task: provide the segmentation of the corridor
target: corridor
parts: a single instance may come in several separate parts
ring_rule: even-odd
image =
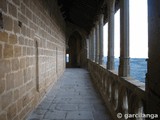
[[[90,79],[89,74],[86,70],[77,68],[73,68],[75,69],[66,69],[66,70],[63,75],[51,89],[46,95],[45,97],[39,105],[30,115],[27,119],[28,120],[111,120],[108,113],[100,96],[93,86],[93,85]]]

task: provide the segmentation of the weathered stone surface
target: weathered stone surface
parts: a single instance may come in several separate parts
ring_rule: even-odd
[[[16,101],[19,97],[19,89],[15,89],[14,92],[14,101]]]
[[[18,7],[20,4],[20,0],[14,0],[13,3],[15,3]]]
[[[0,43],[0,60],[2,57],[2,45]]]
[[[22,110],[23,106],[22,102],[22,98],[18,100],[16,104],[17,112],[20,112]]]
[[[8,60],[0,60],[0,78],[3,78],[5,74],[5,73],[9,73],[11,70],[10,61]]]
[[[25,120],[25,118],[24,118],[26,114],[26,109],[23,109],[19,114],[19,119],[21,120]]]
[[[6,113],[1,113],[0,116],[0,120],[7,120],[7,116]]]
[[[29,69],[25,69],[24,72],[24,83],[25,83],[31,79],[31,70]]]
[[[47,48],[46,41],[50,41],[51,46],[54,44],[55,40],[53,40],[55,36],[59,36],[59,35],[64,37],[63,39],[56,37],[58,41],[53,48],[62,46],[65,47],[65,43],[61,44],[65,39],[65,35],[63,30],[60,29],[64,29],[54,18],[51,22],[52,17],[48,16],[48,12],[47,10],[40,1],[20,0],[0,0],[0,8],[2,12],[3,24],[3,28],[0,32],[0,95],[1,93],[0,100],[0,120],[23,120],[28,112],[35,107],[45,94],[49,86],[58,78],[55,71],[55,59],[56,55],[54,49]],[[42,59],[42,63],[36,62],[35,38],[36,38],[41,40],[40,47],[41,52],[37,53],[37,57]],[[55,8],[56,9],[55,14],[60,21],[64,22],[62,18],[59,18],[60,14],[59,13],[59,8],[57,5]],[[59,64],[63,64],[61,58],[61,52],[58,48],[57,56],[59,56],[58,61],[59,59]],[[41,82],[41,88],[36,92],[36,80]],[[45,104],[46,106],[42,105],[41,108],[46,109],[50,108]],[[52,34],[55,30],[58,35]],[[60,68],[56,71],[61,74]],[[51,101],[52,98],[47,98]],[[34,16],[34,22],[33,19],[33,14]],[[37,64],[37,69],[35,68]],[[61,107],[58,108],[61,109]]]
[[[32,12],[28,9],[26,9],[26,14],[31,21],[32,19]]]
[[[24,45],[25,41],[24,42],[24,37],[20,36],[19,39],[19,43],[20,45]]]
[[[24,45],[23,50],[23,56],[26,56],[27,54],[27,49]]]
[[[24,95],[25,91],[25,86],[21,86],[19,89],[19,95],[22,96]]]
[[[6,108],[8,106],[9,106],[12,101],[13,95],[12,91],[11,91],[7,93],[6,93],[3,95],[1,97],[2,101],[1,99],[2,105],[2,110]]]
[[[17,8],[12,4],[10,3],[8,4],[9,8],[9,14],[13,16],[13,17],[17,17]]]
[[[4,29],[10,31],[12,31],[13,27],[13,21],[11,17],[5,15],[3,16],[4,22]]]
[[[22,102],[23,107],[25,107],[29,102],[29,95],[27,93],[24,97],[23,95]]]
[[[5,88],[5,80],[0,80],[0,94],[2,94],[4,92]],[[1,78],[0,77],[0,79],[1,79]]]
[[[1,2],[0,7],[5,13],[7,11],[7,7],[6,0],[0,0],[0,4]]]
[[[18,26],[18,21],[14,20],[14,28],[13,26],[14,33],[20,33],[20,26]]]
[[[24,24],[28,25],[28,21],[26,16],[25,18],[25,14],[26,13],[22,14],[18,12],[18,19]],[[24,28],[25,28],[25,26],[21,27]]]
[[[21,47],[19,46],[14,46],[15,57],[17,57],[21,56]]]
[[[9,43],[12,44],[16,44],[17,42],[17,36],[14,34],[10,34],[9,39]]]
[[[20,61],[20,68],[23,69],[25,68],[26,61],[25,57],[23,58],[21,58]]]
[[[25,36],[26,36],[26,27],[24,25],[21,29],[21,33]]]
[[[11,105],[7,110],[7,116],[8,120],[9,120],[13,119],[16,115],[17,112],[16,105],[15,103]]]
[[[14,118],[12,119],[14,120],[20,120],[18,115]]]
[[[0,30],[0,41],[4,42],[8,42],[8,33],[6,32],[1,32]]]
[[[11,73],[7,75],[6,78],[6,90],[10,90],[10,89],[14,88],[14,77],[13,73]]]
[[[33,82],[31,80],[30,82],[26,84],[26,91],[30,90],[33,86]]]
[[[19,59],[17,58],[13,59],[12,60],[12,71],[17,71],[18,70],[20,66]]]
[[[13,57],[13,46],[11,45],[5,44],[3,54],[4,52],[4,58],[9,58]]]
[[[15,88],[22,85],[23,83],[23,75],[22,71],[17,71],[19,72],[15,72],[14,75],[14,86]]]

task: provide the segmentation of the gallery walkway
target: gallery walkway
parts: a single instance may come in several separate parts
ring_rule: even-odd
[[[86,70],[77,68],[72,68],[74,69],[66,69],[63,76],[62,76],[45,97],[43,101],[40,104],[32,113],[28,118],[28,120],[111,120],[107,111],[102,100],[98,93],[93,86],[93,85],[90,79],[89,74]]]

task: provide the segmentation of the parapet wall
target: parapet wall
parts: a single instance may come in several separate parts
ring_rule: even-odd
[[[125,113],[126,115],[133,114],[140,114],[138,115],[145,113],[146,100],[145,95],[145,84],[139,81],[131,79],[132,78],[119,77],[118,74],[113,71],[109,71],[107,70],[102,66],[101,66],[98,64],[89,60],[88,61],[88,69],[91,75],[93,82],[96,86],[101,94],[105,102],[106,106],[109,110],[114,120],[122,120],[126,119],[125,117]]]
[[[63,72],[65,68],[65,23],[60,13],[59,8],[55,0],[53,0],[52,6],[55,10],[51,11],[47,8],[47,4],[45,4],[45,0],[1,0],[0,3],[0,52],[0,120],[23,120],[28,113],[36,106],[43,97],[51,85],[53,85],[59,77]]]

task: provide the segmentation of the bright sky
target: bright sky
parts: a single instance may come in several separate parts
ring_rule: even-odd
[[[133,58],[147,58],[148,56],[148,28],[147,11],[147,0],[129,0],[130,4],[130,57]],[[120,20],[120,11],[119,9],[115,15],[115,56],[116,58],[120,56]],[[107,50],[108,44],[107,46],[108,34],[108,23],[106,23],[106,24],[104,27],[104,56],[107,56]]]

